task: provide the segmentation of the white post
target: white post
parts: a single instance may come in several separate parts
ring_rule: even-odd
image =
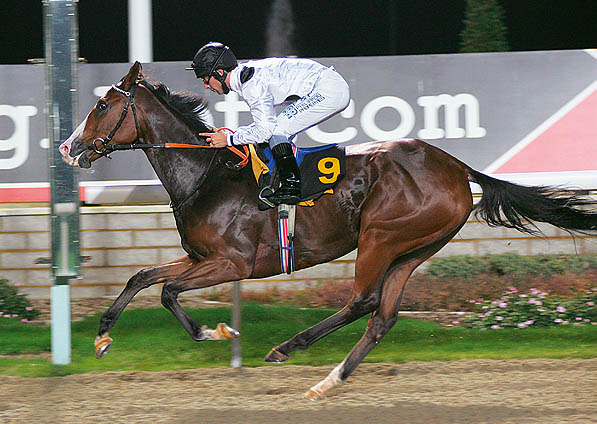
[[[152,4],[151,0],[128,0],[129,54],[129,63],[139,61],[143,63],[148,63],[153,61],[152,30]]]
[[[232,318],[231,323],[233,328],[241,333],[241,337],[232,339],[231,346],[231,367],[235,368],[239,368],[242,366],[241,343],[242,332],[241,331],[241,284],[238,280],[233,283],[233,295]]]
[[[66,365],[71,363],[71,321],[70,290],[70,286],[66,284],[64,285],[53,285],[51,288],[51,336],[52,358],[52,363],[56,365]]]

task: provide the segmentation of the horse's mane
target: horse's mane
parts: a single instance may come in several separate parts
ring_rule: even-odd
[[[208,109],[208,102],[201,96],[194,93],[182,91],[172,91],[164,84],[160,82],[150,81],[145,79],[140,82],[144,87],[148,88],[158,99],[180,114],[181,118],[192,128],[200,131],[204,131],[209,127],[204,120]]]

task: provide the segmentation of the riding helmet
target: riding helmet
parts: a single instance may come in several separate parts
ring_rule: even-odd
[[[237,59],[236,57],[229,47],[219,42],[209,42],[198,50],[190,66],[187,70],[193,70],[198,78],[203,78],[212,75],[216,69],[222,69],[228,72],[237,66]]]

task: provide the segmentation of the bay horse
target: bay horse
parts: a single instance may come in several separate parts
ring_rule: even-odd
[[[477,215],[490,225],[510,227],[531,234],[540,233],[531,221],[546,222],[570,232],[592,234],[597,232],[597,214],[594,201],[554,187],[526,187],[499,180],[480,173],[438,148],[416,139],[364,143],[346,147],[347,164],[345,176],[334,189],[334,193],[320,198],[313,207],[301,207],[297,209],[294,251],[296,270],[331,261],[358,248],[355,266],[355,280],[349,302],[335,314],[272,349],[265,357],[266,362],[284,363],[293,351],[306,348],[330,333],[366,315],[371,314],[365,333],[345,359],[304,395],[310,399],[320,399],[330,389],[345,381],[363,359],[395,324],[407,280],[415,269],[449,242],[466,222],[474,206],[469,182],[479,183],[484,194],[475,208]],[[123,310],[139,291],[157,283],[163,283],[161,302],[178,320],[195,341],[234,338],[239,333],[222,323],[213,330],[202,326],[192,319],[176,300],[180,293],[233,281],[281,274],[276,210],[258,211],[258,187],[250,167],[229,166],[240,159],[228,149],[211,148],[199,134],[213,130],[199,116],[207,105],[202,98],[189,93],[171,92],[164,84],[150,81],[143,76],[141,64],[136,62],[127,74],[102,97],[75,131],[58,149],[70,165],[87,168],[97,159],[117,150],[142,148],[169,195],[182,245],[187,255],[163,264],[142,269],[129,279],[123,291],[103,315],[95,342],[97,358],[104,356],[113,341],[108,334]],[[198,149],[165,148],[164,139],[203,147]]]

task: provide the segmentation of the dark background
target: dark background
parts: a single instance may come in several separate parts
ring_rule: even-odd
[[[294,17],[294,43],[298,56],[317,57],[457,53],[459,49],[459,35],[463,27],[465,0],[341,0],[291,0]],[[208,41],[217,40],[230,45],[240,59],[266,56],[265,44],[267,20],[271,7],[272,0],[215,0],[209,1],[153,0],[153,29],[154,61],[190,61],[198,48]],[[505,12],[505,23],[508,29],[507,36],[511,51],[597,48],[597,0],[500,0]],[[127,0],[82,0],[77,4],[80,30],[79,53],[91,63],[128,61]],[[43,37],[43,17],[41,0],[0,0],[0,12],[2,23],[0,30],[0,64],[23,64],[30,58],[40,58],[44,56]],[[390,43],[390,4],[395,4],[395,44]]]

